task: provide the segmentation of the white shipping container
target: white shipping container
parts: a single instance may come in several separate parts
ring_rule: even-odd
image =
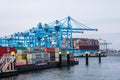
[[[55,58],[58,57],[59,57],[59,53],[55,53]]]
[[[44,55],[44,59],[49,58],[50,58],[50,53],[45,53]]]
[[[42,53],[36,53],[36,59],[40,59],[44,58],[44,54]]]
[[[36,53],[33,53],[32,55],[32,59],[36,59]]]
[[[27,60],[32,59],[32,54],[27,54],[27,59],[29,59]]]
[[[34,53],[30,53],[32,54],[27,54],[27,59],[36,59],[36,54]]]
[[[17,50],[17,54],[22,54],[24,52],[21,50]]]

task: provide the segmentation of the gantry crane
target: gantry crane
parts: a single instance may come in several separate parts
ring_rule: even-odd
[[[99,38],[99,41],[100,49],[103,53],[104,52],[108,53],[108,45],[111,45],[113,43],[109,43],[105,40],[101,38]]]
[[[7,36],[0,38],[0,45],[3,46],[3,45],[5,46],[12,47],[10,46],[15,47],[25,47],[34,48],[38,47],[43,48],[53,48],[58,47],[59,49],[63,49],[63,47],[62,43],[64,39],[66,39],[65,44],[65,50],[72,52],[73,52],[73,43],[72,34],[75,33],[83,33],[85,31],[97,31],[97,29],[91,28],[79,22],[68,16],[68,17],[61,20],[55,20],[55,21],[48,24],[41,25],[43,24],[39,23],[37,26],[37,27],[32,28],[29,30],[25,30],[27,31],[15,33],[9,36]]]

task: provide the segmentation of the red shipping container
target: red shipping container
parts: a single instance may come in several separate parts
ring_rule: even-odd
[[[44,51],[45,52],[49,52],[54,53],[55,52],[55,48],[44,48],[43,52]]]
[[[97,39],[93,39],[83,38],[73,38],[73,43],[74,49],[75,49],[79,50],[77,49],[84,50],[99,50],[99,41]],[[78,48],[77,40],[80,40],[79,46]]]
[[[7,48],[9,47],[0,47],[0,56],[4,55],[2,54],[7,54],[12,52],[12,51],[16,52],[16,49],[13,47]]]
[[[8,51],[7,47],[0,47],[0,56],[4,55],[2,54],[7,54],[8,52]]]

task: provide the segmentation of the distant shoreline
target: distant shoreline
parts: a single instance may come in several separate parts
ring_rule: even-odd
[[[120,56],[120,53],[112,53],[110,54],[106,54],[109,56]]]

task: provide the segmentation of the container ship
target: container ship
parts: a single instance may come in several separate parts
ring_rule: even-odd
[[[79,57],[84,57],[85,56],[85,52],[89,52],[89,56],[91,57],[95,57],[98,56],[98,52],[100,51],[99,42],[97,39],[81,38],[72,38],[72,43],[73,41],[72,45],[73,47],[72,51],[70,48],[70,51],[74,53],[74,56]],[[70,47],[71,46],[70,41],[71,40],[63,39],[62,44],[62,48],[64,48],[65,49]],[[106,54],[104,53],[102,53],[101,56],[106,56]],[[68,41],[68,47],[66,44]]]
[[[40,53],[40,48],[36,48],[32,50],[28,49],[30,48],[22,47],[15,47],[17,48],[11,47],[0,47],[0,57],[1,55],[0,64],[0,77],[4,77],[8,76],[17,75],[19,73],[28,71],[37,70],[52,68],[67,66],[68,66],[67,57],[67,56],[66,52],[61,52],[61,62],[60,64],[59,53],[59,49],[57,48],[44,48],[42,53]],[[69,61],[70,59],[69,66],[70,66],[78,64],[78,61],[75,61],[74,57],[72,53],[70,53]]]

